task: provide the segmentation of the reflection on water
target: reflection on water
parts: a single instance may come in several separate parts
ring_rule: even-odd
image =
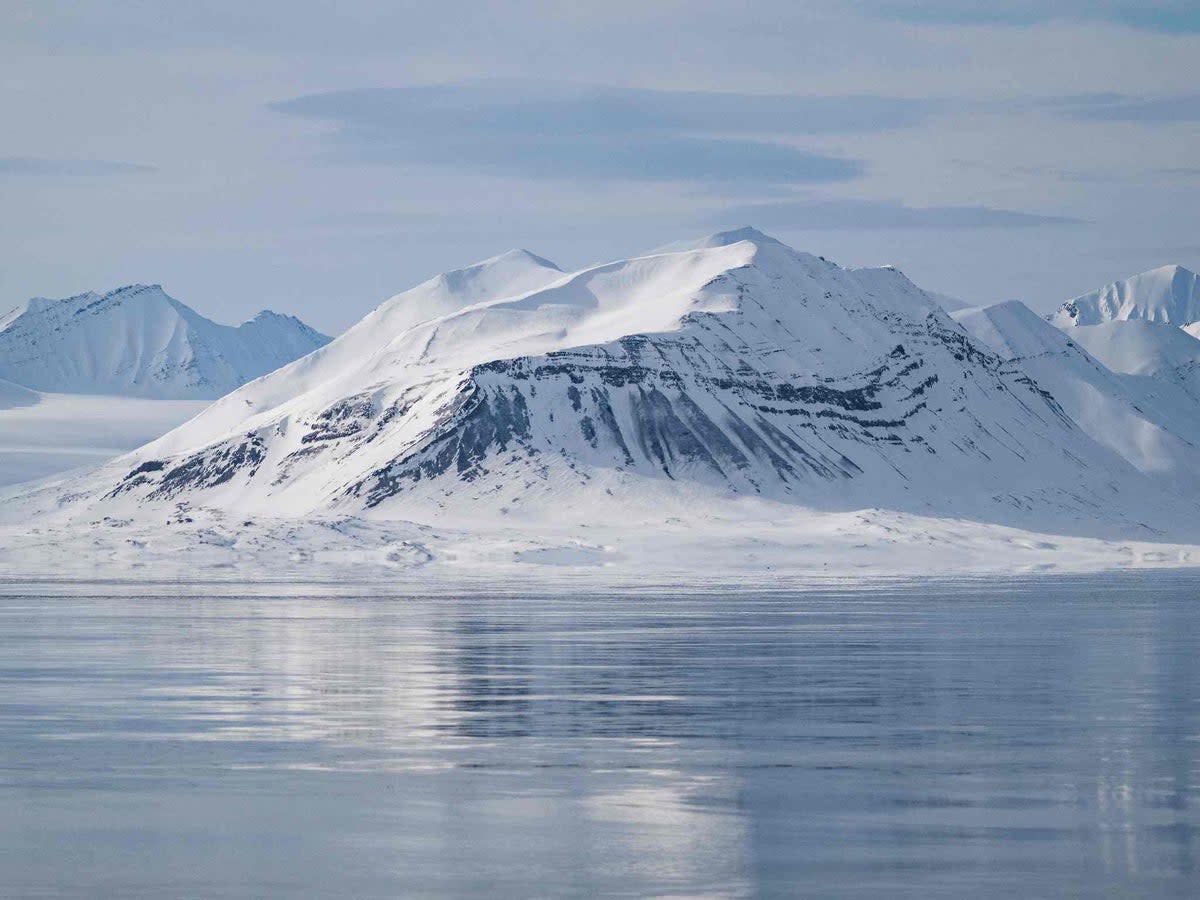
[[[1009,896],[1194,896],[1200,745],[1200,614],[1194,577],[1159,574],[1088,579],[898,586],[856,592],[694,596],[392,596],[375,592],[211,589],[8,586],[0,590],[0,896],[558,896],[569,895],[994,897]]]

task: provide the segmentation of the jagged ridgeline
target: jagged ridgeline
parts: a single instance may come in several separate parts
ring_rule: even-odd
[[[389,300],[331,344],[225,397],[191,422],[100,472],[85,493],[102,506],[151,506],[184,502],[274,514],[338,511],[404,518],[425,511],[587,508],[588,498],[636,502],[665,489],[723,496],[751,495],[826,506],[862,504],[933,508],[1001,507],[1008,517],[1039,504],[1080,517],[1111,498],[1113,481],[1135,473],[1126,461],[1085,434],[1041,385],[966,334],[929,295],[895,269],[844,269],[745,228],[641,257],[568,273],[521,250],[434,279]]]

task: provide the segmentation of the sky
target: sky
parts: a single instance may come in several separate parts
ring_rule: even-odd
[[[219,321],[239,322],[263,307],[295,314],[328,333],[340,332],[386,298],[442,271],[522,246],[569,269],[645,252],[674,241],[747,224],[844,265],[895,264],[920,285],[979,305],[1018,297],[1040,311],[1113,280],[1168,263],[1200,267],[1200,0],[1066,0],[983,4],[975,0],[759,0],[620,0],[583,4],[528,0],[497,2],[133,0],[4,0],[0,19],[0,313],[31,296],[63,296],[138,282],[163,284],[168,293]]]

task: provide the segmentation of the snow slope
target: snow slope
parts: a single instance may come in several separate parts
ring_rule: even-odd
[[[1182,389],[1112,372],[1071,339],[1105,326],[1072,328],[1068,335],[1048,323],[1017,300],[982,308],[957,312],[953,316],[970,334],[1009,363],[1013,370],[1025,373],[1050,393],[1077,425],[1095,442],[1112,450],[1142,473],[1161,476],[1170,484],[1184,486],[1190,491],[1200,491],[1200,409],[1193,398]],[[1158,326],[1148,322],[1118,322],[1115,326],[1146,325],[1171,329],[1187,340],[1192,340],[1173,326]]]
[[[58,393],[101,394],[167,399],[214,399],[327,343],[329,339],[294,318],[265,311],[237,327],[216,324],[165,294],[159,285],[131,285],[101,295],[91,292],[62,300],[34,298],[0,318],[0,378],[32,389]]]
[[[1200,403],[1200,309],[1200,288],[1195,274],[1179,266],[1166,266],[1136,276],[1067,302],[1049,319],[1113,372],[1140,376],[1184,389]]]
[[[1166,323],[1147,320],[1110,321],[1099,325],[1079,327],[1070,330],[1069,336],[1113,371],[1139,375],[1153,375],[1193,365],[1200,360],[1200,341],[1180,327]]]
[[[828,552],[852,565],[906,566],[943,560],[945,570],[978,565],[990,553],[1040,566],[1069,544],[1071,558],[1125,563],[1159,558],[1143,542],[1180,541],[1165,556],[1186,562],[1198,530],[1191,506],[1200,434],[1171,425],[1174,401],[1143,396],[1018,303],[964,316],[972,335],[896,269],[844,269],[746,228],[568,274],[520,250],[438,278],[398,295],[325,347],[233,392],[163,437],[92,472],[10,497],[0,513],[39,523],[29,549],[84,543],[115,565],[180,553],[205,565],[339,559],[381,565],[530,564],[656,567],[663,571],[810,567]]]
[[[1196,274],[1178,265],[1170,265],[1142,273],[1065,302],[1050,318],[1057,327],[1091,326],[1114,321],[1145,320],[1183,326],[1200,321],[1200,284]]]

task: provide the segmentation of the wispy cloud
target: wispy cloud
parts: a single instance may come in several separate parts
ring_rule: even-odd
[[[798,135],[877,131],[920,124],[939,108],[935,101],[876,96],[813,96],[724,92],[672,91],[513,79],[499,79],[451,84],[353,90],[315,94],[273,104],[272,108],[284,113],[333,120],[349,125],[409,130],[477,129],[493,134],[658,134],[683,131]]]
[[[762,228],[788,230],[961,229],[990,228],[1025,228],[1042,226],[1083,224],[1079,219],[978,206],[911,207],[900,203],[850,199],[803,199],[793,201],[747,204],[727,208],[705,223],[717,227],[725,227],[748,222]]]
[[[855,159],[810,152],[795,146],[803,136],[887,131],[917,125],[938,112],[939,102],[870,96],[828,97],[655,90],[519,81],[493,81],[387,89],[368,89],[315,94],[271,104],[277,112],[333,124],[330,151],[336,159],[376,163],[433,164],[524,176],[783,183],[833,182],[859,177],[865,168]]]
[[[1115,122],[1156,123],[1200,122],[1200,93],[1193,93],[1159,97],[1138,97],[1115,94],[1105,94],[1086,97],[1065,98],[1055,103],[1067,116],[1079,120]]]
[[[148,173],[156,171],[154,167],[136,163],[89,159],[72,159],[29,157],[0,157],[0,176],[57,177],[98,177]]]
[[[1171,33],[1200,33],[1200,9],[1193,0],[1053,0],[1007,0],[1003,3],[982,3],[977,0],[859,0],[857,5],[862,9],[897,20],[935,24],[1032,26],[1056,21],[1075,22],[1104,22],[1135,28]]]

